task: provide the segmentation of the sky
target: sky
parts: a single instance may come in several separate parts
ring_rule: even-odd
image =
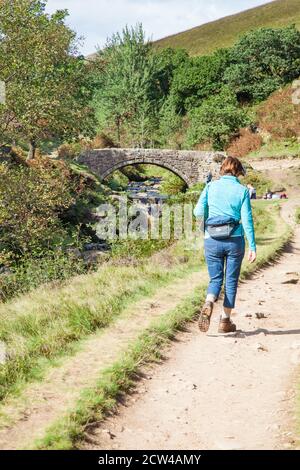
[[[267,3],[269,0],[47,0],[47,12],[52,13],[58,9],[66,9],[70,12],[66,23],[73,28],[84,40],[80,48],[81,52],[86,55],[95,52],[97,48],[104,46],[106,39],[116,32],[121,31],[125,25],[134,25],[138,22],[142,23],[148,38],[155,40],[220,18],[238,12]]]

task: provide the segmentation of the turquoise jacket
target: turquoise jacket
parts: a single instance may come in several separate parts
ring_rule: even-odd
[[[194,215],[198,218],[208,218],[221,216],[234,218],[237,221],[241,221],[231,236],[233,237],[244,236],[245,232],[251,251],[256,251],[255,235],[250,198],[248,189],[240,183],[239,179],[231,175],[227,175],[207,185],[203,191],[197,204],[194,211]],[[204,237],[209,238],[207,230]]]

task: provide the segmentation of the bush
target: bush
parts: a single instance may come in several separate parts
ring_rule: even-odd
[[[223,85],[223,79],[224,71],[228,64],[228,51],[224,49],[220,49],[211,55],[198,57],[192,57],[182,63],[175,71],[173,80],[171,85],[170,94],[171,99],[175,107],[175,112],[183,115],[190,110],[200,105],[204,100],[220,91]]]
[[[163,180],[163,181],[161,185],[161,193],[168,195],[176,195],[179,193],[183,192],[186,188],[186,184],[181,178],[176,175],[172,174],[169,174],[167,178]]]
[[[288,139],[292,138],[296,139],[300,134],[300,118],[299,105],[293,104],[292,95],[295,90],[290,86],[288,86],[272,94],[267,101],[260,105],[257,110],[257,118],[260,127],[269,133],[270,133],[273,139]]]
[[[67,232],[60,219],[60,214],[74,202],[71,185],[65,174],[59,168],[50,170],[42,167],[31,168],[23,166],[10,166],[6,164],[0,164],[0,176],[1,180],[0,193],[0,263],[10,258],[12,262],[28,256],[39,257],[49,250],[64,244]]]
[[[257,171],[250,169],[249,169],[246,176],[242,178],[242,184],[247,185],[247,184],[251,184],[256,190],[259,197],[264,195],[265,194],[267,190],[272,188],[273,182],[267,178],[261,173]]]
[[[239,137],[232,141],[229,146],[226,150],[229,155],[240,158],[245,156],[251,152],[256,151],[260,149],[263,143],[263,139],[259,134],[251,132],[252,131],[246,128],[240,130]]]
[[[67,143],[60,146],[57,151],[58,153],[58,157],[63,160],[66,159],[74,159],[79,156],[79,155],[82,151],[82,147],[80,143],[75,143],[69,144]]]
[[[46,255],[40,259],[32,259],[28,258],[11,270],[11,274],[0,275],[0,301],[6,301],[17,294],[21,294],[36,288],[42,284],[48,283],[54,281],[62,281],[78,274],[87,273],[87,268],[82,259],[78,259],[70,254],[57,251]]]
[[[102,132],[96,136],[92,141],[91,144],[91,148],[95,149],[110,148],[116,148],[117,146],[109,136]]]
[[[198,144],[204,142],[210,139],[215,150],[223,150],[232,138],[239,128],[249,124],[249,118],[245,110],[239,107],[236,96],[225,86],[219,95],[213,96],[204,101],[200,107],[193,110],[189,113],[190,123],[190,127],[187,134],[187,138],[186,142],[189,147],[193,147]]]
[[[239,42],[230,50],[230,60],[231,64],[225,72],[225,80],[229,85],[237,94],[240,100],[245,100],[249,101],[253,100],[258,101],[266,99],[269,95],[281,86],[291,81],[300,75],[300,64],[299,60],[300,50],[300,33],[294,25],[289,27],[280,29],[266,28],[252,31],[241,38]]]

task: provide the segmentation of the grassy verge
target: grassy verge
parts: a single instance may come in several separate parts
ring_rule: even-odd
[[[300,224],[300,207],[296,209],[296,214],[295,216],[297,225],[298,224]]]
[[[36,443],[36,449],[71,449],[78,448],[90,423],[98,422],[105,418],[106,414],[113,411],[122,395],[134,387],[142,365],[162,359],[163,349],[174,337],[175,332],[182,329],[183,325],[194,318],[199,308],[199,302],[203,301],[205,295],[206,285],[201,285],[174,310],[157,320],[130,345],[127,352],[121,356],[119,360],[104,372],[95,386],[83,391],[75,409],[71,411],[49,428],[44,438]],[[259,254],[257,262],[252,265],[245,263],[243,267],[242,278],[248,277],[256,270],[275,259],[293,234],[290,229],[280,218],[280,224],[273,219],[279,212],[279,204],[269,204],[259,203],[255,210],[256,215],[260,214],[260,220],[257,224],[259,236],[258,242]],[[275,228],[277,234],[270,238]]]
[[[250,153],[248,157],[263,159],[266,158],[275,158],[279,159],[290,158],[295,158],[300,157],[300,143],[293,141],[287,141],[281,140],[283,141],[272,141],[269,143],[262,146],[258,151]]]
[[[180,256],[185,248],[174,246],[154,259],[139,263],[139,265],[129,264],[123,259],[124,264],[108,263],[100,267],[97,272],[75,278],[61,286],[54,287],[46,286],[5,304],[0,305],[1,322],[0,327],[0,340],[5,343],[8,359],[4,365],[0,367],[0,399],[4,398],[10,393],[20,391],[26,382],[42,378],[42,370],[54,359],[66,353],[71,353],[78,342],[96,330],[108,327],[121,312],[129,305],[140,298],[149,296],[158,288],[199,268],[199,261],[194,259],[193,255],[188,253],[184,257]]]

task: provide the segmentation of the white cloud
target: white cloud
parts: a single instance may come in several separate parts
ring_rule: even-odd
[[[52,0],[48,0],[47,11],[51,13],[57,9],[69,9],[68,24],[81,36],[86,37],[81,51],[86,54],[94,52],[97,45],[103,46],[107,38],[113,33],[121,30],[126,24],[131,25],[141,22],[148,36],[156,39],[185,30],[239,11],[266,3],[268,0],[166,0]]]

